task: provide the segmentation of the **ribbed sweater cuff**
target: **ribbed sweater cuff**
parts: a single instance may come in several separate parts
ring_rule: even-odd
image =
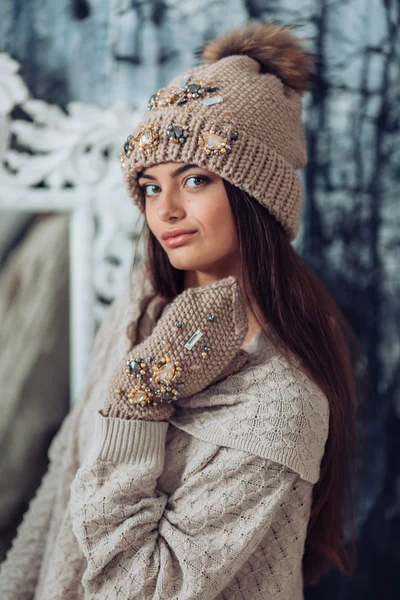
[[[141,463],[148,466],[153,465],[164,465],[166,436],[169,424],[165,421],[156,421],[134,420],[106,417],[97,412],[95,416],[95,428],[93,444],[90,453],[89,461],[99,459],[116,463],[123,462],[130,462]]]

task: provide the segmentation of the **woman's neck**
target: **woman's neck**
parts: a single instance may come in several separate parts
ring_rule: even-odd
[[[246,344],[250,342],[254,337],[261,329],[261,327],[255,317],[249,306],[246,306],[246,311],[249,327],[243,343]],[[259,309],[256,311],[263,325],[266,321],[266,320],[261,313]]]

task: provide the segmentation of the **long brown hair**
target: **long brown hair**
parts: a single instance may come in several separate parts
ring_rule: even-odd
[[[320,478],[313,488],[312,504],[303,558],[304,585],[317,583],[321,576],[336,567],[345,576],[353,576],[356,565],[356,542],[353,493],[359,489],[353,484],[357,469],[357,419],[358,397],[355,369],[365,368],[365,362],[355,333],[322,282],[294,249],[282,227],[271,213],[244,191],[223,180],[235,222],[242,261],[243,292],[247,302],[253,297],[268,321],[290,353],[298,357],[307,373],[325,393],[330,406],[329,433],[321,466]],[[171,265],[167,255],[145,222],[144,227],[147,268],[152,285],[159,294],[172,299],[184,290],[184,271],[176,269]],[[264,326],[255,315],[261,329]],[[350,542],[345,540],[350,531]],[[260,256],[264,260],[260,266]]]

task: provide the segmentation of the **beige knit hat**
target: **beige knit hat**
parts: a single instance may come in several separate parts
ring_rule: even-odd
[[[163,162],[174,161],[197,165],[213,172],[250,194],[271,212],[282,225],[291,240],[296,237],[299,227],[302,199],[302,188],[296,170],[305,166],[307,161],[307,152],[301,117],[302,109],[301,96],[308,87],[313,59],[289,28],[272,23],[248,24],[227,34],[216,37],[202,51],[203,64],[175,77],[167,87],[161,89],[150,98],[148,110],[138,128],[128,137],[120,156],[127,188],[135,204],[140,207],[140,191],[137,181],[138,174],[143,168]]]

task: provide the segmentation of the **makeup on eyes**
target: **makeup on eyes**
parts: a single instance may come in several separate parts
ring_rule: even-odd
[[[203,181],[203,183],[207,183],[211,181],[210,180],[207,176],[201,175],[190,175],[192,176],[188,176],[185,180],[185,184],[188,180],[193,179],[198,179]],[[202,187],[200,186],[193,186],[196,187]]]
[[[194,189],[204,187],[204,185],[211,182],[211,180],[208,176],[201,174],[191,174],[193,175],[186,176],[183,182],[185,186],[187,181],[194,179],[201,180],[201,184],[200,185],[188,186],[190,189]],[[154,183],[148,183],[143,185],[139,186],[144,194],[146,194],[146,192],[147,188],[152,187],[161,187]]]

